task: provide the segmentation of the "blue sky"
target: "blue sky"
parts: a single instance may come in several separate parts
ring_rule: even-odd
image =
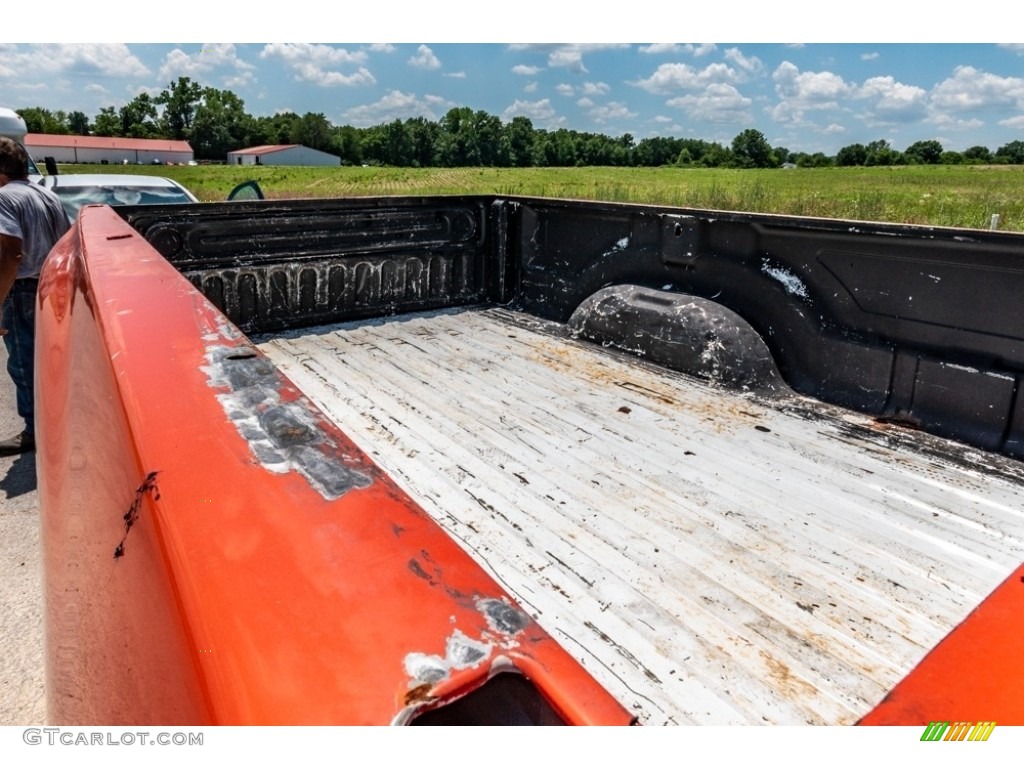
[[[1024,45],[998,42],[999,17],[972,3],[975,13],[931,34],[919,29],[894,43],[885,36],[920,20],[917,10],[903,19],[883,3],[861,2],[857,19],[825,26],[831,36],[839,24],[848,37],[794,44],[790,40],[815,40],[815,28],[801,29],[790,22],[807,3],[773,3],[771,15],[762,18],[764,5],[737,3],[708,11],[666,14],[667,5],[639,0],[624,6],[631,13],[580,26],[577,11],[552,11],[553,5],[527,0],[505,6],[451,1],[426,5],[386,4],[386,10],[327,13],[292,2],[288,10],[254,14],[241,23],[230,13],[199,26],[188,21],[201,3],[175,3],[183,18],[169,17],[156,37],[149,28],[53,29],[25,22],[25,43],[0,43],[0,104],[83,111],[92,118],[104,106],[119,107],[143,90],[154,95],[181,76],[240,95],[249,114],[268,115],[283,111],[323,113],[332,123],[365,126],[417,116],[435,120],[455,105],[484,110],[505,120],[525,114],[537,128],[566,128],[642,138],[661,135],[729,142],[745,128],[758,128],[772,144],[796,151],[835,153],[841,146],[883,139],[899,150],[918,140],[938,139],[946,149],[961,150],[980,144],[993,149],[1024,136]],[[166,38],[196,39],[197,30],[230,29],[229,42],[175,43]],[[652,44],[639,41],[678,28],[681,39],[715,41]],[[265,42],[263,27],[281,39],[336,39],[344,42]],[[968,25],[987,18],[982,39]],[[384,34],[409,42],[384,42]],[[485,32],[490,43],[474,43]],[[122,43],[117,38],[153,41]]]

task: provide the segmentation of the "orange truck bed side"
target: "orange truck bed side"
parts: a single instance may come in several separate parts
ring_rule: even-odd
[[[39,484],[44,551],[50,721],[55,724],[385,724],[399,722],[477,689],[499,671],[517,671],[532,683],[563,721],[584,724],[628,724],[634,719],[416,504],[283,376],[201,295],[110,209],[87,207],[47,264],[40,285],[38,371]]]

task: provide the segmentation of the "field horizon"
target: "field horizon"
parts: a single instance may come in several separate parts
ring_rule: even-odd
[[[597,200],[692,208],[990,230],[995,215],[1001,231],[1024,232],[1024,166],[921,165],[917,166],[750,169],[578,167],[566,168],[397,168],[393,167],[169,166],[61,165],[60,173],[130,173],[166,176],[183,184],[203,201],[223,200],[238,182],[257,180],[268,199],[293,199],[375,196],[480,194]]]

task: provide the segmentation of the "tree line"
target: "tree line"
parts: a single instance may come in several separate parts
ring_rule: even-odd
[[[182,76],[154,97],[143,92],[119,109],[109,105],[91,119],[81,111],[64,112],[29,106],[18,110],[32,133],[188,140],[197,160],[224,161],[229,151],[266,144],[300,144],[339,156],[342,165],[383,165],[407,167],[539,167],[606,166],[766,168],[794,165],[803,167],[900,165],[909,164],[1024,164],[1024,141],[1012,141],[993,152],[981,145],[959,152],[946,151],[937,140],[918,141],[899,152],[884,140],[845,146],[834,156],[789,151],[786,147],[772,147],[759,130],[743,129],[729,145],[692,138],[652,137],[637,141],[628,133],[618,137],[566,129],[536,129],[528,117],[518,116],[505,123],[493,115],[466,107],[453,108],[435,122],[419,116],[365,128],[332,125],[322,113],[290,114],[255,117],[246,113],[243,100],[232,92],[205,86]]]

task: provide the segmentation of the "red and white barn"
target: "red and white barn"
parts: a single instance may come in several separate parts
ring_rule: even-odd
[[[298,144],[288,145],[262,145],[234,151],[227,154],[227,164],[236,165],[316,166],[340,166],[340,157],[335,155]]]
[[[46,157],[53,157],[56,162],[64,163],[151,164],[155,162],[181,164],[194,160],[193,149],[186,140],[148,139],[28,133],[23,140],[26,148],[37,163],[42,163]]]

